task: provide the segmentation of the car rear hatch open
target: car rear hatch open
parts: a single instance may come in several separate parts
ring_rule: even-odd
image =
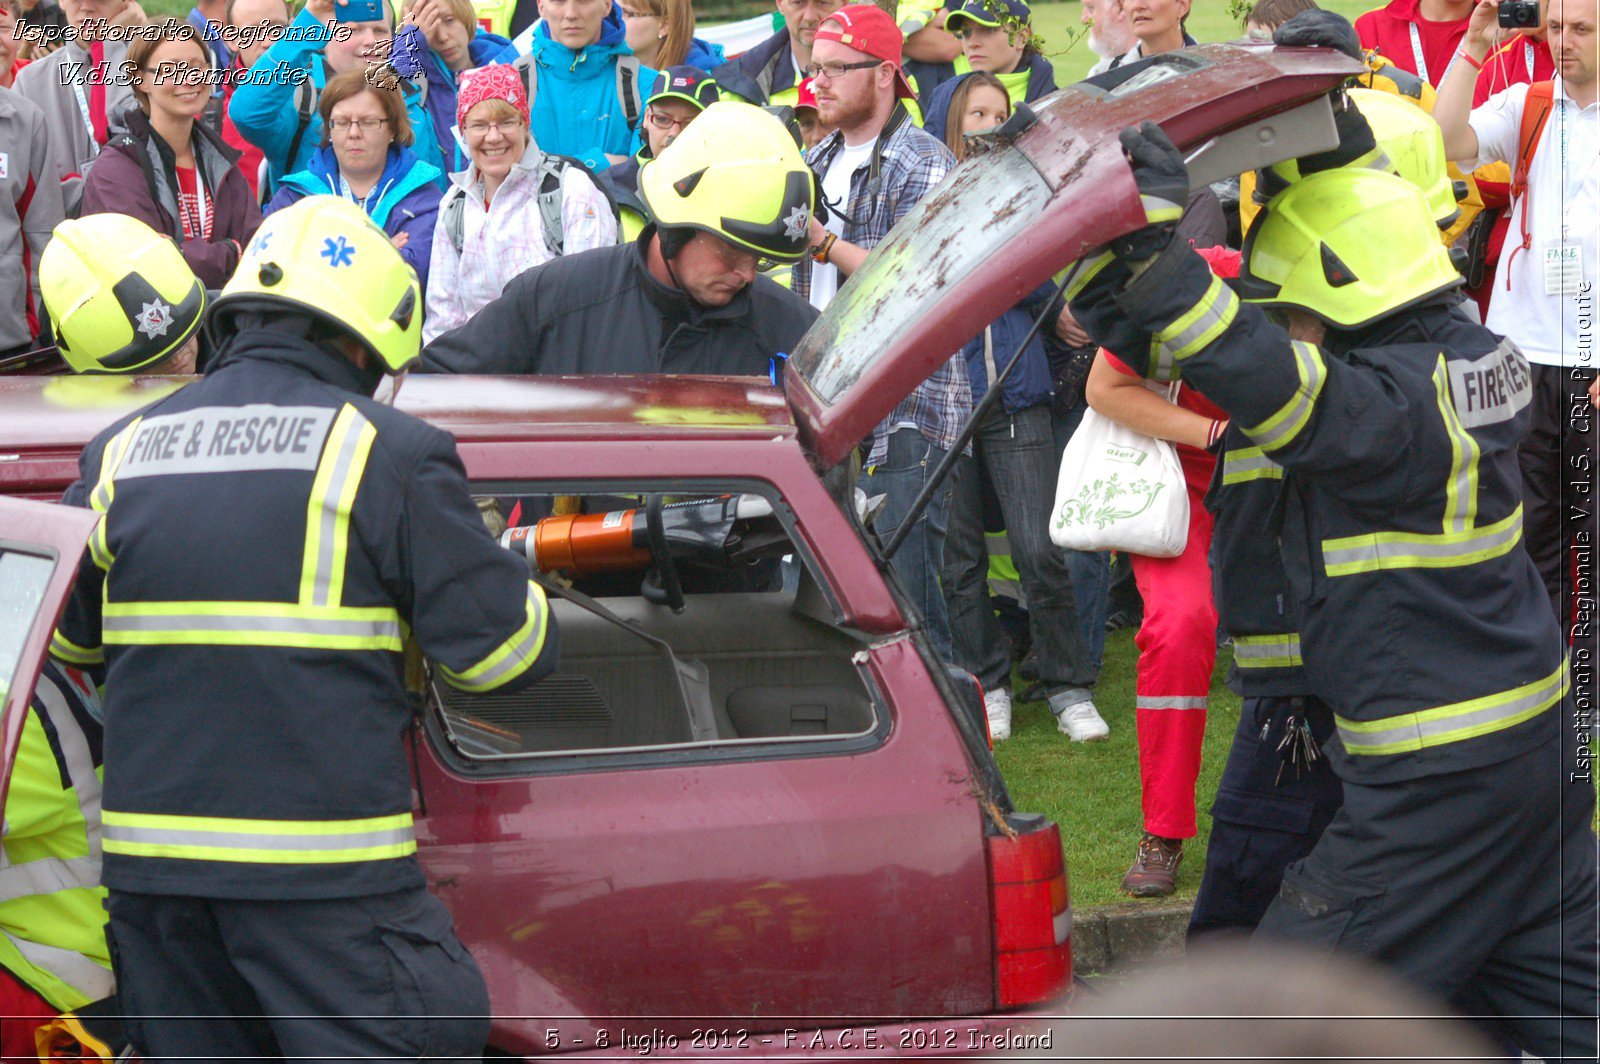
[[[1336,145],[1327,93],[1365,68],[1343,54],[1324,49],[1290,49],[1241,43],[1203,46],[1156,56],[1062,90],[1035,105],[1037,121],[993,150],[967,160],[903,219],[853,276],[801,341],[786,367],[786,390],[804,441],[818,469],[834,467],[906,395],[973,336],[1043,282],[1089,251],[1142,224],[1139,196],[1116,136],[1122,128],[1147,119],[1156,121],[1187,156],[1192,187]]]

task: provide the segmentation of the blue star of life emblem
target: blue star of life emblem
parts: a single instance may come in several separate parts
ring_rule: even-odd
[[[352,264],[355,248],[349,245],[345,237],[341,236],[337,238],[326,238],[320,256],[326,258],[333,267],[347,266]]]
[[[265,251],[272,234],[269,232],[263,232],[251,243],[250,252],[253,255],[260,255]]]

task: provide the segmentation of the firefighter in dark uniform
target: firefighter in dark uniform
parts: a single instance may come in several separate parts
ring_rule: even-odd
[[[1307,858],[1291,866],[1257,933],[1374,956],[1445,999],[1471,998],[1502,1016],[1519,1046],[1546,1059],[1594,1057],[1597,992],[1596,873],[1592,783],[1568,781],[1577,764],[1566,649],[1536,572],[1520,545],[1521,511],[1515,447],[1526,426],[1530,377],[1515,346],[1451,312],[1460,282],[1417,187],[1391,174],[1360,168],[1310,173],[1276,196],[1245,246],[1241,292],[1285,315],[1290,332],[1235,294],[1171,230],[1189,188],[1183,158],[1157,126],[1123,131],[1148,222],[1083,269],[1071,310],[1091,336],[1155,379],[1183,376],[1226,410],[1252,444],[1285,469],[1281,553],[1299,615],[1306,683],[1335,713],[1326,752],[1344,784],[1345,802]]]
[[[213,307],[211,325],[225,345],[204,379],[108,427],[85,450],[68,501],[103,513],[51,650],[69,664],[106,664],[103,872],[114,962],[130,1039],[146,1058],[478,1058],[488,1033],[486,984],[441,903],[428,894],[417,858],[404,737],[412,719],[401,646],[408,632],[448,682],[471,691],[516,688],[550,672],[558,643],[546,600],[521,560],[494,544],[475,509],[451,436],[370,398],[385,373],[403,373],[419,356],[422,300],[416,275],[357,207],[332,197],[313,197],[266,220]],[[152,292],[118,292],[153,321],[161,317]]]
[[[112,1060],[124,1048],[106,933],[105,892],[100,883],[102,726],[97,674],[46,662],[22,731],[0,833],[6,856],[0,860],[0,1017],[0,1058],[35,1057],[42,1042],[56,1055]],[[51,381],[45,399],[66,405],[119,397],[129,375],[188,373],[192,369],[206,296],[175,244],[132,217],[98,214],[59,223],[38,264],[41,296],[54,326],[60,355],[86,387],[61,389],[71,378]],[[137,288],[144,297],[130,307],[117,292]],[[149,394],[176,390],[176,382]]]
[[[1284,868],[1308,854],[1343,801],[1342,786],[1321,749],[1335,728],[1331,708],[1313,694],[1305,678],[1300,647],[1299,610],[1284,571],[1279,545],[1284,501],[1284,469],[1232,423],[1220,442],[1221,456],[1205,501],[1214,518],[1212,560],[1214,595],[1221,624],[1233,641],[1233,665],[1228,683],[1243,699],[1243,709],[1212,809],[1213,826],[1206,854],[1206,866],[1188,929],[1191,940],[1213,932],[1247,934],[1255,929],[1281,885]],[[1447,171],[1440,128],[1421,110],[1369,92],[1354,102],[1373,130],[1379,168],[1389,168],[1421,189],[1441,230],[1461,215]],[[1227,278],[1238,276],[1240,254],[1207,252],[1214,271]],[[1255,176],[1257,187],[1282,191],[1287,182],[1269,171]],[[1360,55],[1352,28],[1348,48]],[[1345,165],[1371,165],[1371,160],[1355,159]]]

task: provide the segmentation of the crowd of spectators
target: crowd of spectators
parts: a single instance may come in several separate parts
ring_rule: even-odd
[[[1025,0],[951,0],[948,7],[777,0],[773,36],[731,58],[698,36],[690,0],[521,0],[511,18],[481,19],[470,0],[304,0],[201,0],[186,18],[152,22],[136,0],[0,0],[0,317],[0,357],[50,343],[32,267],[60,220],[103,211],[130,215],[170,238],[206,287],[223,286],[263,217],[307,196],[341,196],[359,205],[415,269],[425,288],[425,365],[430,372],[769,373],[899,221],[1019,105],[1056,91],[1056,73],[1036,40]],[[1119,564],[1143,600],[1137,699],[1146,831],[1129,882],[1170,891],[1184,839],[1195,834],[1195,788],[1218,631],[1207,556],[1210,525],[1203,499],[1226,418],[1192,389],[1163,399],[1094,345],[1045,287],[985,327],[898,405],[862,446],[862,488],[885,501],[875,527],[882,540],[904,539],[892,562],[938,653],[981,679],[995,740],[1009,736],[1015,660],[1071,740],[1101,739],[1110,731],[1094,702],[1109,603],[1107,556],[1057,551],[1044,533],[1061,450],[1086,408],[1179,445],[1194,505],[1185,555]],[[1578,324],[1566,307],[1577,284],[1593,281],[1598,219],[1594,25],[1557,0],[1537,28],[1497,40],[1492,0],[1395,0],[1356,22],[1374,84],[1434,110],[1451,156],[1475,173],[1455,238],[1475,269],[1487,324],[1515,339],[1535,364],[1536,430],[1524,451],[1529,543],[1560,614],[1570,601],[1571,530],[1559,518],[1560,455],[1591,445],[1564,415],[1588,384],[1572,372]],[[708,234],[656,228],[645,185],[658,156],[681,137],[714,154],[719,100],[788,108],[827,212],[809,220],[809,254],[787,272]],[[1096,73],[1196,44],[1186,29],[1191,0],[1082,0]],[[1263,197],[1246,175],[1237,219],[1210,188],[1191,195],[1179,231],[1199,249],[1236,245]],[[974,409],[1042,310],[1050,326],[1021,348],[1021,363],[912,528],[900,528]],[[997,553],[1014,564],[1025,622],[1006,634],[987,581]],[[1527,101],[1542,98],[1552,124],[1530,169],[1513,177]],[[1262,37],[1312,0],[1262,0],[1241,29]],[[1553,97],[1528,87],[1555,77]]]

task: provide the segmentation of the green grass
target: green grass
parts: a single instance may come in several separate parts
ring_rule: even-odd
[[[1078,2],[1034,3],[1034,29],[1046,39],[1045,52],[1056,68],[1057,82],[1063,85],[1082,78],[1097,58],[1080,36],[1084,28],[1080,24],[1081,7]],[[1202,43],[1232,40],[1242,36],[1240,22],[1229,14],[1230,0],[1194,0],[1187,25],[1189,33]],[[1380,0],[1318,0],[1319,6],[1341,13],[1352,20],[1365,11],[1380,5]]]
[[[997,745],[996,755],[1017,809],[1048,815],[1061,826],[1074,907],[1130,901],[1119,889],[1143,830],[1140,803],[1138,750],[1134,714],[1134,682],[1138,654],[1131,631],[1121,631],[1108,637],[1095,703],[1112,730],[1107,741],[1075,744],[1059,733],[1045,703],[1025,703],[1015,706],[1012,738]],[[1223,685],[1232,652],[1220,649],[1212,686],[1199,785],[1199,837],[1187,842],[1178,880],[1179,898],[1192,898],[1199,885],[1210,828],[1209,806],[1240,715],[1241,700]]]
[[[195,5],[187,0],[140,0],[146,13],[150,18],[155,19],[169,16],[179,18],[185,17]]]

